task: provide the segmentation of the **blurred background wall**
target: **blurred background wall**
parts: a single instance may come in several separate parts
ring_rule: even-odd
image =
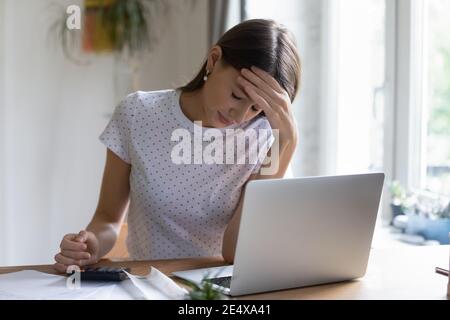
[[[0,0],[0,122],[0,175],[0,224],[0,264],[50,263],[64,234],[85,227],[94,213],[97,203],[106,151],[97,138],[106,125],[116,104],[114,88],[114,58],[110,55],[89,56],[90,65],[80,66],[67,60],[63,55],[59,46],[48,38],[49,25],[55,20],[51,5],[56,1]],[[142,90],[154,90],[175,87],[193,75],[203,61],[207,48],[207,21],[208,2],[201,1],[185,15],[182,10],[170,12],[164,25],[160,43],[144,62],[139,71],[142,76]],[[64,3],[82,5],[81,0]]]
[[[61,51],[60,47],[48,38],[49,28],[54,19],[53,1],[1,0],[3,19],[1,48],[2,56],[2,78],[6,80],[2,86],[4,143],[2,148],[3,192],[2,236],[3,240],[0,264],[46,263],[57,250],[62,235],[86,227],[96,207],[106,151],[96,138],[106,124],[117,101],[114,89],[114,70],[121,67],[111,55],[89,56],[89,65],[81,66],[68,61]],[[139,68],[140,90],[154,90],[174,87],[190,80],[202,63],[213,40],[209,26],[215,20],[210,15],[212,1],[198,0],[192,9],[187,5],[175,6],[161,27],[161,39],[156,48],[143,60]],[[299,165],[292,167],[296,174],[317,174],[317,141],[316,126],[318,110],[319,87],[314,84],[320,81],[318,69],[320,61],[315,59],[320,53],[320,1],[310,0],[302,2],[290,1],[296,11],[281,11],[275,19],[287,20],[297,28],[302,58],[312,63],[305,63],[303,71],[303,100],[297,99],[295,108],[300,118],[309,118],[301,124],[302,137],[302,152],[298,151],[296,155]],[[222,32],[241,20],[239,1],[230,1],[227,7],[217,0],[215,13],[224,16]],[[82,5],[82,1],[64,1],[60,3]]]
[[[450,8],[449,0],[159,0],[167,10],[153,15],[149,21],[159,40],[151,51],[139,57],[133,77],[127,60],[110,52],[100,54],[71,51],[82,63],[75,64],[65,56],[60,43],[49,34],[50,27],[69,5],[83,6],[98,0],[0,0],[0,265],[51,263],[63,235],[84,228],[92,217],[97,204],[106,151],[98,136],[105,127],[118,100],[133,90],[155,90],[173,88],[189,81],[201,66],[211,45],[227,30],[241,21],[253,18],[272,18],[285,25],[294,33],[302,60],[302,87],[293,107],[299,130],[299,143],[287,177],[295,177],[381,171],[386,172],[386,183],[373,245],[389,247],[409,243],[435,245],[439,228],[441,240],[450,229],[450,40],[448,12]],[[87,28],[69,33],[79,36]],[[438,223],[438,228],[427,226]],[[411,212],[421,213],[407,216]]]

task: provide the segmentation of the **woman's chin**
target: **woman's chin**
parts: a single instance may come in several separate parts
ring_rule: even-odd
[[[215,123],[217,123],[221,129],[222,128],[227,127],[231,125],[233,123],[225,119],[218,111],[217,114]]]

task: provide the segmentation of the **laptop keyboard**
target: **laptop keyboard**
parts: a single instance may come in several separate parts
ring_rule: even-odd
[[[220,277],[207,279],[208,282],[215,284],[219,286],[226,287],[226,288],[230,288],[231,280],[232,277],[231,276],[228,276],[224,277]]]

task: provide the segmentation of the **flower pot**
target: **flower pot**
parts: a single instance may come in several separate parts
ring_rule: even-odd
[[[395,218],[400,215],[404,215],[405,214],[401,205],[396,205],[392,203],[390,204],[392,216],[391,220],[391,224],[392,224]]]
[[[390,207],[391,205],[392,217],[394,218],[399,215],[403,215],[404,213],[403,209],[401,205],[396,205],[391,203]]]
[[[428,240],[435,240],[440,242],[440,244],[449,244],[450,218],[434,219],[415,214],[408,214],[408,223],[405,232],[408,234],[416,234],[421,235]]]

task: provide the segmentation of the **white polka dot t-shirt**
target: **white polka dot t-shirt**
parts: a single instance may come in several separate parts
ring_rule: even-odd
[[[181,91],[176,88],[156,91],[144,92],[140,91],[130,94],[117,106],[109,123],[99,137],[101,142],[124,161],[131,164],[130,183],[130,202],[128,214],[128,232],[127,245],[131,258],[137,260],[166,259],[220,255],[224,231],[236,208],[243,186],[251,174],[258,171],[265,156],[264,152],[274,141],[269,122],[264,116],[258,116],[250,121],[224,128],[206,128],[192,122],[182,111],[179,102]],[[244,133],[251,128],[258,132],[266,130],[269,139],[258,139],[258,161],[234,162],[226,162],[230,150],[226,145],[238,135]],[[201,151],[205,152],[213,140],[220,139],[224,142],[223,153],[228,152],[221,162],[196,161],[193,154],[200,149],[194,146],[196,132],[206,137],[208,130],[216,130],[214,138],[200,140]],[[190,134],[192,148],[179,149],[182,135],[187,142]],[[185,161],[173,161],[174,150],[179,151]],[[246,145],[247,154],[252,142],[248,138]],[[218,155],[221,149],[217,149],[210,155]],[[185,134],[179,135],[173,135],[181,130]],[[265,143],[265,149],[260,147]]]

